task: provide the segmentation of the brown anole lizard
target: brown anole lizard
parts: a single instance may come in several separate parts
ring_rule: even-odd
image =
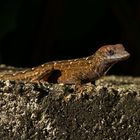
[[[35,81],[44,81],[52,83],[57,83],[76,84],[80,84],[94,81],[104,75],[105,75],[111,66],[120,61],[127,59],[130,55],[124,48],[122,44],[118,44],[114,45],[107,45],[103,46],[96,51],[93,55],[87,57],[75,59],[58,61],[49,62],[36,67],[27,69],[25,70],[19,71],[12,73],[0,73],[0,80],[13,80],[30,81],[34,82]]]

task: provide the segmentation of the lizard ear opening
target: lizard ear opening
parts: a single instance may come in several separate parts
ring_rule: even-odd
[[[50,83],[58,83],[58,81],[57,81],[60,76],[62,75],[60,70],[53,70],[49,77],[48,76],[47,82]]]

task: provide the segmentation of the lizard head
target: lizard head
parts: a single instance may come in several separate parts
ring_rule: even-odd
[[[96,59],[96,71],[98,75],[97,77],[99,77],[106,74],[107,72],[111,67],[111,66],[120,61],[122,61],[128,58],[130,55],[125,49],[122,44],[116,44],[114,45],[107,45],[103,46],[96,51],[94,59],[95,57]]]
[[[120,61],[127,59],[130,55],[125,49],[122,44],[116,44],[114,45],[106,45],[97,50],[96,55],[98,56],[103,60],[107,62],[113,63],[114,61],[114,63]]]

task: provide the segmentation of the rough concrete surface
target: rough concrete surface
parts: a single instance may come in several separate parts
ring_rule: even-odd
[[[140,78],[127,77],[111,76],[107,76],[109,77],[104,77],[99,80],[95,82],[95,85],[89,84],[83,85],[83,87],[78,89],[73,85],[52,84],[42,83],[30,83],[11,81],[0,81],[0,140],[25,140],[29,139],[38,140],[103,140],[140,140]]]

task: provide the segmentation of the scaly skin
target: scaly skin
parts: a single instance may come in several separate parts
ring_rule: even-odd
[[[47,63],[44,64],[30,69],[26,69],[26,70],[13,73],[0,73],[0,79],[3,80],[13,80],[32,81],[45,81],[55,83],[77,84],[80,84],[94,81],[104,75],[105,75],[111,66],[120,61],[127,59],[130,55],[124,48],[122,44],[117,44],[115,45],[108,45],[104,46],[99,49],[92,55],[87,57],[76,59],[69,60],[55,61]]]

